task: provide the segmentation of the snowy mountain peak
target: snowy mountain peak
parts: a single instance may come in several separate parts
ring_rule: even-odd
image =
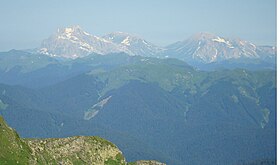
[[[58,28],[58,33],[64,33],[68,34],[74,32],[76,29],[76,27],[68,27],[64,28]]]
[[[196,62],[209,63],[227,60],[233,59],[250,58],[252,59],[261,58],[260,55],[268,53],[262,53],[263,51],[270,52],[274,51],[271,49],[258,47],[252,43],[244,40],[238,39],[232,39],[226,38],[209,33],[197,33],[186,40],[179,42],[173,44],[167,47],[168,51],[166,52],[169,54],[174,54],[179,58],[189,62]],[[271,56],[277,53],[270,53],[270,57]]]
[[[73,28],[65,28],[64,31],[66,34],[70,34],[75,31],[74,30]]]
[[[120,44],[121,43],[125,44],[125,45],[129,43],[130,41],[141,40],[141,38],[135,36],[124,32],[115,32],[108,34],[102,37],[105,39],[110,41],[114,43]]]
[[[83,57],[91,53],[95,53],[103,55],[107,54],[112,53],[124,52],[131,55],[154,56],[163,50],[163,49],[152,44],[137,36],[122,32],[115,32],[107,35],[103,37],[94,36],[89,33],[84,31],[78,26],[71,26],[73,27],[59,28],[56,33],[47,39],[43,41],[39,50],[40,53],[45,54],[51,56],[55,56],[67,58],[74,58]]]
[[[175,43],[164,48],[155,45],[138,36],[123,32],[114,32],[101,37],[95,36],[85,31],[79,26],[71,26],[73,27],[60,28],[50,37],[42,42],[41,47],[38,49],[40,53],[53,56],[68,58],[77,58],[86,56],[92,53],[104,55],[112,53],[116,53],[123,52],[130,55],[135,55],[157,57],[174,57],[189,62],[209,63],[227,60],[249,58],[253,59],[264,58],[274,58],[276,54],[276,49],[268,46],[257,46],[250,42],[240,39],[235,39],[227,38],[204,32],[195,34],[186,40]]]
[[[190,37],[188,40],[199,41],[207,41],[211,42],[212,41],[221,43],[225,43],[229,42],[228,40],[224,38],[211,33],[203,32],[199,33],[197,33]]]
[[[121,46],[126,48],[130,53],[130,54],[134,55],[149,56],[156,56],[156,55],[164,50],[163,48],[156,46],[153,44],[145,40],[140,37],[126,33],[122,32],[114,32],[103,36],[103,38]]]
[[[75,26],[62,28],[58,28],[57,33],[54,35],[62,37],[63,39],[63,37],[70,38],[72,37],[77,38],[85,36],[91,36],[90,34],[84,31],[80,28],[81,27],[77,25]]]
[[[79,26],[71,26],[73,27],[59,28],[56,33],[47,39],[42,42],[39,52],[47,55],[68,58],[74,58],[83,57],[91,53],[95,53],[103,55],[105,54],[121,52],[126,52],[127,50],[103,38],[92,35],[87,32],[83,31]]]

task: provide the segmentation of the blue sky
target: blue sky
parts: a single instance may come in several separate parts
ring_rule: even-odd
[[[0,51],[4,51],[12,49],[24,49],[38,47],[43,39],[48,37],[60,27],[65,27],[73,25],[79,25],[86,31],[96,35],[101,36],[114,31],[121,31],[136,34],[158,45],[164,46],[180,40],[186,39],[193,34],[199,32],[208,32],[227,37],[238,37],[255,43],[259,45],[275,45],[276,41],[276,4],[275,0],[171,0],[104,0],[100,1],[90,0],[70,0],[66,1],[62,0],[2,0],[0,3],[0,19],[1,23],[0,30]]]

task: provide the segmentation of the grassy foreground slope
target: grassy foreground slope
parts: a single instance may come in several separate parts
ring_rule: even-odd
[[[21,139],[20,138],[18,134],[5,123],[3,118],[0,115],[0,164],[28,164],[28,162],[31,157],[31,151],[27,144]]]

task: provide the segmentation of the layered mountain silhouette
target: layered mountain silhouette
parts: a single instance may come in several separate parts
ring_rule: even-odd
[[[0,85],[0,114],[4,116],[8,123],[24,137],[29,138],[45,138],[64,137],[80,135],[100,136],[111,141],[120,147],[128,161],[155,159],[168,164],[183,165],[189,162],[196,164],[235,164],[266,159],[273,161],[275,157],[276,87],[276,72],[272,70],[264,70],[252,71],[243,69],[208,71],[200,71],[177,59],[165,59],[137,56],[131,56],[124,53],[105,55],[92,54],[85,57],[69,61],[61,61],[44,55],[40,60],[30,63],[31,59],[38,58],[38,54],[32,54],[19,51],[11,51],[6,53],[2,53],[1,57],[9,56],[11,61],[21,59],[25,57],[30,60],[22,60],[22,64],[8,63],[2,66],[0,81],[6,83]]]

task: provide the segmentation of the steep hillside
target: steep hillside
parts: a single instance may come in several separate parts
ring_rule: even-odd
[[[1,115],[0,118],[0,149],[1,147],[0,154],[0,164],[8,165],[11,164],[28,164],[28,163],[32,156],[31,155],[31,150],[25,142],[21,139],[20,138],[18,134],[4,122],[4,120]]]
[[[0,154],[0,164],[6,165],[13,164],[28,164],[32,165],[39,164],[74,164],[113,165],[124,165],[128,164],[122,154],[122,153],[114,144],[99,137],[90,137],[78,136],[65,138],[47,139],[21,139],[17,133],[7,125],[0,115],[0,145],[1,149]],[[141,165],[152,164],[150,165],[157,164],[162,165],[164,164],[154,161],[138,161],[135,163]]]

